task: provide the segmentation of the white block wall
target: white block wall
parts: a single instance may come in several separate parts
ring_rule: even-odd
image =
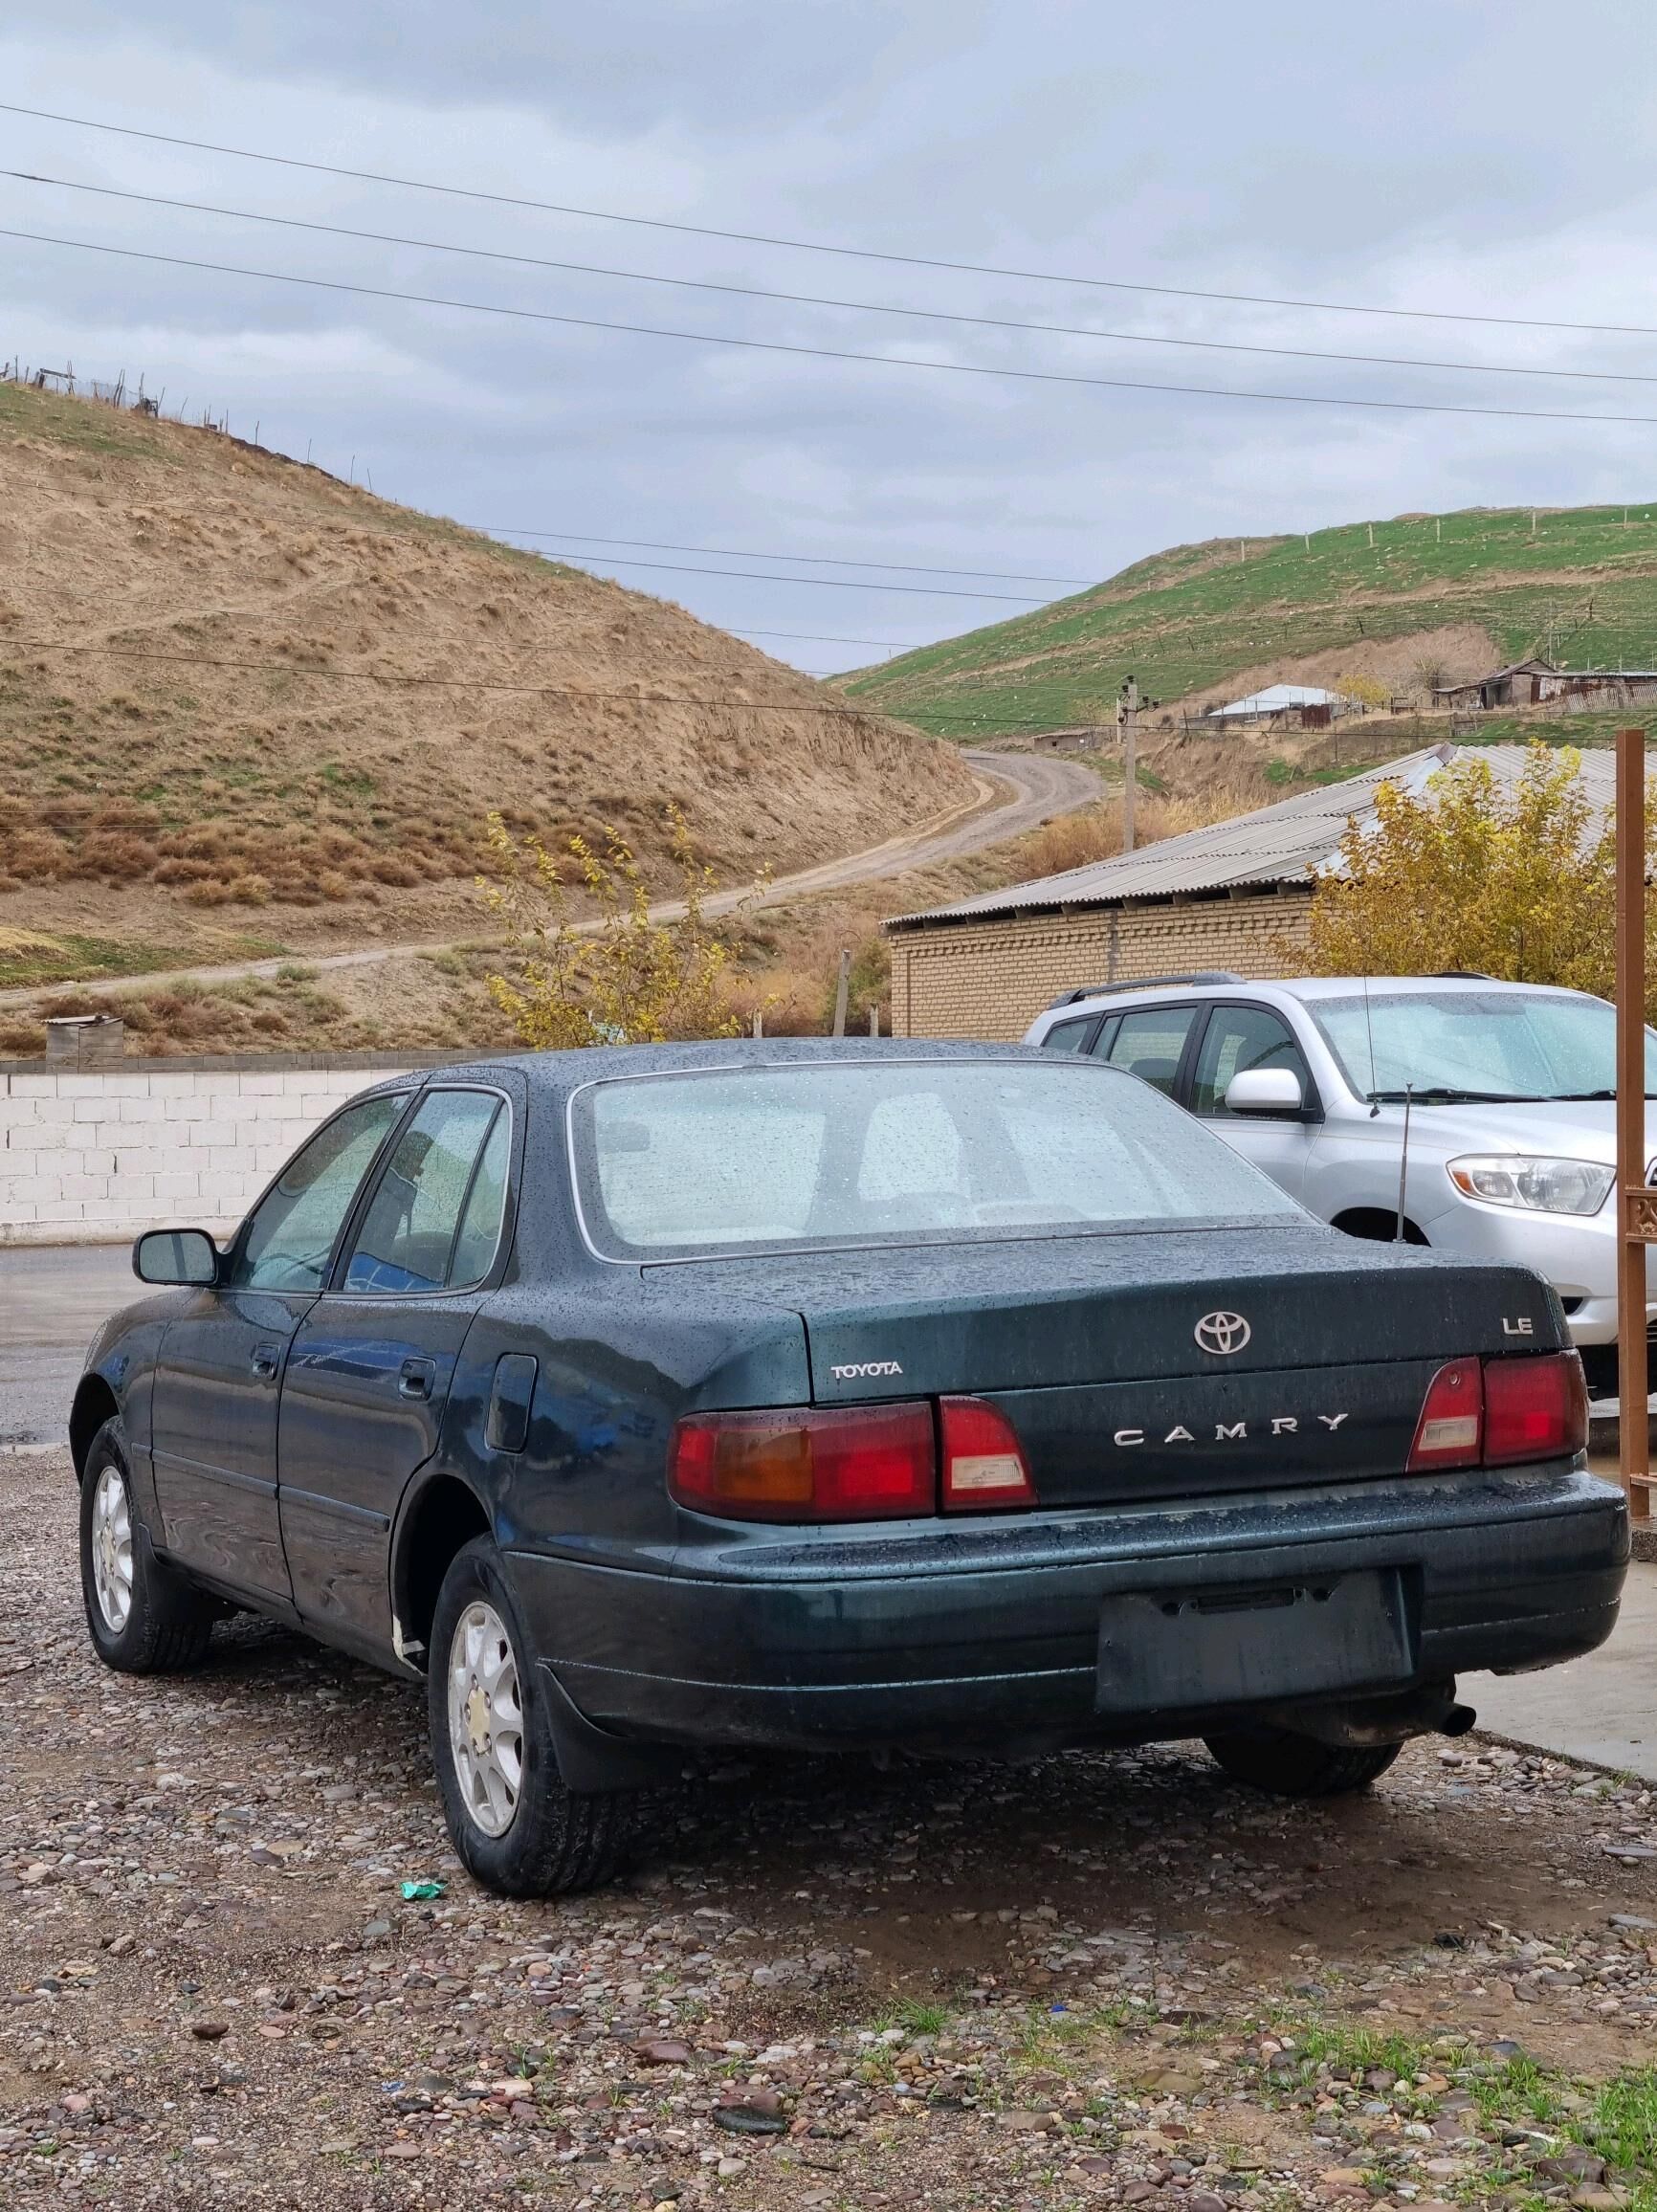
[[[344,1062],[272,1057],[268,1064],[149,1062],[99,1069],[49,1069],[42,1063],[0,1068],[0,1245],[115,1242],[155,1226],[198,1226],[219,1232],[241,1219],[257,1194],[303,1139],[346,1097],[410,1066],[411,1062],[354,1055]]]

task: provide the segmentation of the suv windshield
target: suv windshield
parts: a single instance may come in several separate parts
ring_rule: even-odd
[[[1353,1090],[1361,1097],[1403,1100],[1407,1084],[1417,1099],[1445,1102],[1611,1099],[1615,1095],[1615,1011],[1606,1002],[1575,993],[1450,989],[1403,993],[1376,989],[1366,995],[1307,1000],[1309,1010]],[[1646,1030],[1646,1095],[1657,1095],[1657,1037]]]
[[[1297,1204],[1225,1144],[1141,1082],[1090,1063],[897,1061],[789,1065],[597,1081],[571,1097],[573,1161],[584,1223],[596,1250],[614,1259],[643,1259],[1031,1231],[1081,1232],[1196,1223],[1291,1224],[1307,1218]]]

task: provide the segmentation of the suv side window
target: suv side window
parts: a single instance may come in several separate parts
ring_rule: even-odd
[[[233,1266],[232,1287],[318,1293],[326,1281],[334,1247],[357,1193],[385,1139],[407,1106],[408,1093],[372,1097],[348,1107],[327,1123],[294,1156],[251,1217]]]
[[[461,1226],[494,1124],[504,1115],[503,1101],[493,1093],[455,1089],[432,1091],[425,1097],[397,1142],[372,1198],[352,1250],[342,1287],[347,1293],[425,1294],[447,1288]],[[493,1234],[498,1236],[498,1203]]]
[[[1199,1008],[1193,1005],[1123,1011],[1112,1039],[1098,1056],[1138,1075],[1167,1095],[1173,1094],[1185,1046]]]
[[[1065,1022],[1057,1025],[1049,1031],[1042,1042],[1045,1050],[1076,1053],[1085,1050],[1091,1032],[1097,1019],[1095,1014],[1085,1018]]]
[[[1310,1070],[1301,1050],[1285,1021],[1272,1010],[1257,1006],[1221,1004],[1214,1006],[1199,1051],[1190,1108],[1200,1116],[1226,1117],[1225,1095],[1233,1077],[1243,1072],[1263,1069],[1288,1069],[1298,1076],[1304,1097],[1310,1100],[1314,1093]]]

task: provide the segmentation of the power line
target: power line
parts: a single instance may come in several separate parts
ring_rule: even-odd
[[[1050,604],[1047,600],[1021,595],[964,590],[947,586],[921,586],[882,582],[799,577],[763,571],[744,571],[623,558],[609,557],[603,564],[611,567],[630,567],[648,571],[732,578],[738,580],[762,581],[804,587],[851,589],[884,593],[900,592],[907,595],[939,596],[1036,607]],[[559,565],[577,566],[583,556],[572,556]]]
[[[723,548],[604,538],[588,534],[526,529],[508,525],[467,524],[461,525],[497,537],[518,536],[592,544],[630,546],[646,550],[669,550],[734,558],[755,558],[827,565],[883,568],[903,573],[941,574],[961,578],[972,577],[997,581],[1033,581],[1087,588],[1099,581],[1013,572],[961,570],[935,564],[901,564],[777,552],[747,548]]]
[[[763,300],[1001,331],[1087,339],[1100,343],[1156,346],[1350,365],[1393,366],[1447,372],[1657,385],[1657,374],[1385,356],[1064,325],[875,301],[849,299],[595,265],[415,237],[164,196],[11,169],[0,169],[1,176],[101,197],[365,242],[410,248],[520,267]]]
[[[726,633],[744,638],[762,637],[806,642],[828,642],[899,650],[915,650],[904,641],[884,639],[879,640],[816,633],[792,633],[755,630],[731,629]]]
[[[675,329],[427,295],[315,276],[288,274],[1,228],[0,236],[59,248],[288,285],[565,327],[603,330],[730,349],[878,365],[949,375],[1097,389],[1124,390],[1263,403],[1469,417],[1655,426],[1657,416],[1496,407],[1458,403],[1210,387],[984,365],[923,361],[854,350]]]
[[[109,657],[145,664],[208,667],[240,674],[260,673],[327,680],[370,682],[399,688],[434,688],[563,698],[580,705],[672,706],[726,711],[805,715],[865,721],[895,719],[884,709],[703,697],[638,692],[599,692],[569,685],[504,682],[493,679],[393,674],[380,671],[308,667],[293,662],[240,660],[199,654],[141,652],[105,643],[69,643],[54,640],[8,640],[6,650],[11,655],[43,653]],[[1014,729],[1025,726],[1022,721],[986,721],[979,726]]]
[[[1657,327],[1399,307],[1160,285],[1053,271],[1013,268],[718,228],[521,197],[233,146],[0,101],[0,111],[122,137],[435,195],[663,232],[909,267],[1159,297],[1386,318],[1596,334],[1657,336]]]

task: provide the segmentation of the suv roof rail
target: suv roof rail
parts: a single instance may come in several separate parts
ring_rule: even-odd
[[[1458,970],[1434,971],[1432,980],[1469,980],[1491,981],[1497,980],[1484,971],[1467,970]]]
[[[1049,1010],[1106,995],[1168,986],[1230,984],[1244,983],[1247,979],[1233,971],[1213,970],[1153,976],[1091,986],[1084,986],[1063,993],[1049,1003]]]

